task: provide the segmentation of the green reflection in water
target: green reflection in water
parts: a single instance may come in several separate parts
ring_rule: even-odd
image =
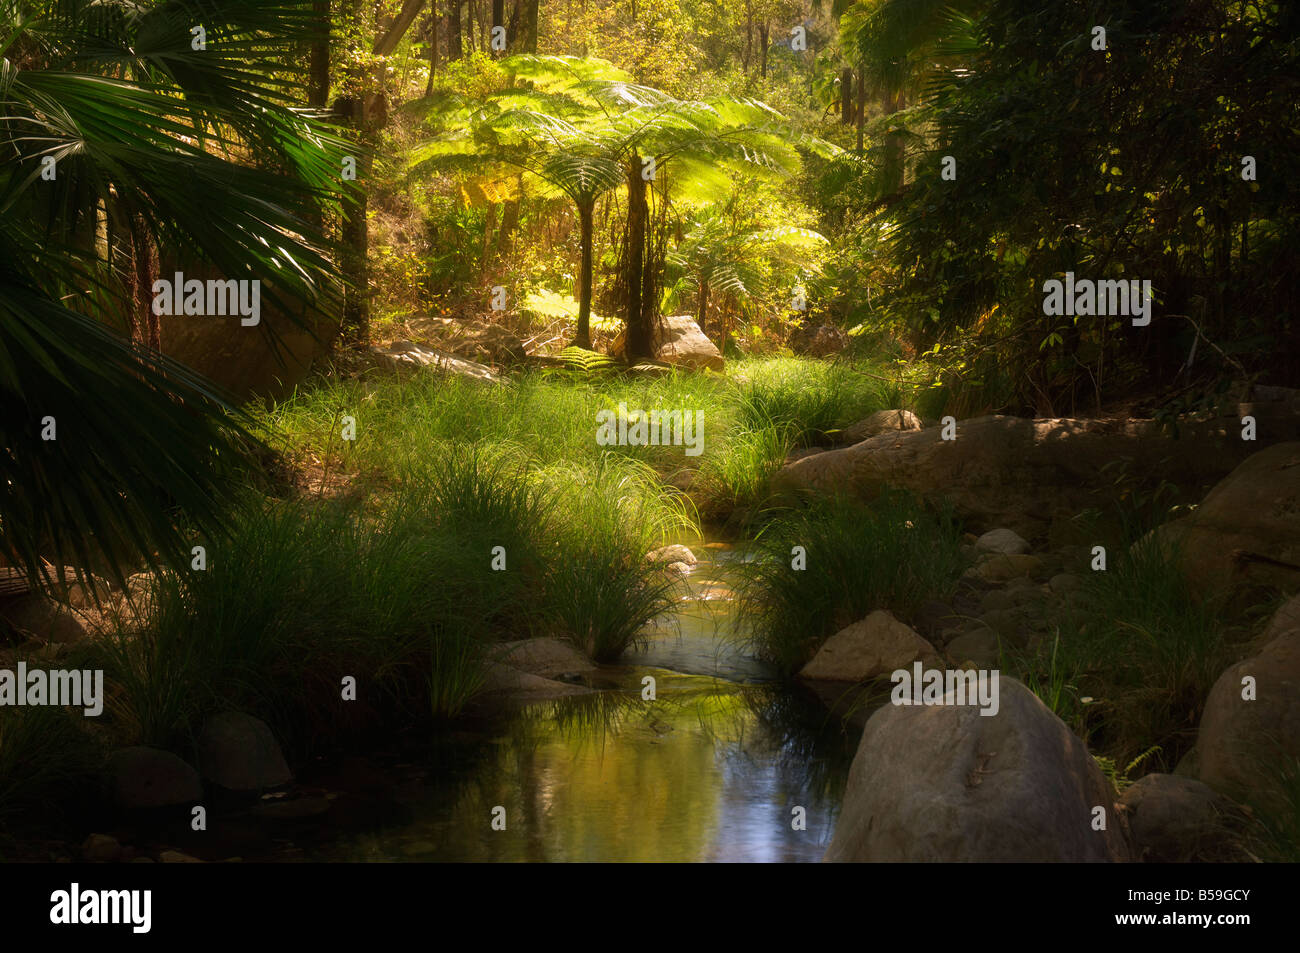
[[[823,711],[784,692],[660,670],[629,669],[627,679],[639,688],[641,675],[650,672],[658,681],[659,699],[649,704],[633,691],[602,692],[529,708],[492,741],[496,752],[462,776],[426,786],[411,805],[416,821],[399,831],[367,835],[338,845],[336,854],[352,859],[432,861],[818,861],[828,845],[855,738],[828,724]],[[807,831],[791,830],[791,808],[798,804],[807,810]],[[491,830],[492,807],[506,808],[507,830]]]

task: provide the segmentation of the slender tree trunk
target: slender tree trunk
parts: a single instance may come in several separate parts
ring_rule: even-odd
[[[576,346],[586,349],[591,349],[590,318],[593,288],[594,198],[582,200],[578,205],[580,224],[581,264],[579,276],[579,308],[577,329],[574,342]]]
[[[905,175],[905,144],[901,133],[890,133],[886,138],[886,145],[883,181],[885,195],[892,194],[902,187]],[[883,103],[886,114],[897,113],[905,104],[905,95],[901,91],[892,93],[886,93]]]
[[[865,72],[859,69],[857,81],[857,106],[856,113],[857,135],[857,153],[862,154],[864,146],[864,128],[867,92],[866,87]]]
[[[770,28],[768,23],[762,22],[759,28],[761,73],[760,74],[761,78],[765,80],[767,75],[768,50],[769,42],[769,32]]]
[[[343,311],[339,338],[348,347],[365,347],[369,342],[370,302],[370,289],[368,255],[368,190],[364,184],[345,194],[342,205],[341,250],[340,263],[345,285]],[[358,166],[368,166],[368,160],[362,158]],[[356,108],[361,111],[359,102]]]
[[[642,298],[648,205],[646,193],[647,183],[642,176],[641,157],[634,152],[630,158],[627,174],[628,196],[626,274],[627,291],[625,353],[629,364],[638,359],[653,357],[652,330],[645,318]]]
[[[330,0],[313,0],[313,11],[319,32],[312,42],[310,52],[308,104],[314,109],[324,109],[328,103],[330,70],[329,57],[329,50],[331,27]]]
[[[429,46],[429,77],[425,92],[426,97],[431,94],[435,77],[439,68],[439,17],[437,9],[437,0],[431,0],[428,28]]]
[[[520,209],[523,193],[523,185],[522,176],[517,176],[516,181],[516,197],[504,201],[502,222],[497,241],[497,247],[498,257],[503,256],[509,252],[513,246],[513,237],[518,225]]]
[[[461,12],[462,0],[450,0],[448,11],[448,61],[460,60],[464,54]]]
[[[752,12],[747,11],[746,22],[746,39],[742,63],[744,76],[748,77],[752,55],[753,35],[753,21]]]
[[[521,0],[521,17],[518,41],[520,50],[525,53],[536,54],[538,48],[539,34],[539,0]]]
[[[129,230],[123,219],[119,202],[110,199],[111,204],[106,204],[105,215],[105,231],[107,259],[110,269],[120,275],[126,295],[124,310],[126,336],[133,343],[141,343],[136,303],[138,296],[137,286],[138,280]]]
[[[707,336],[706,326],[707,310],[709,295],[709,286],[707,280],[702,278],[698,281],[697,308],[697,323],[703,333]]]
[[[853,121],[853,82],[854,70],[850,67],[845,67],[841,72],[840,82],[841,106],[841,124],[848,125]]]
[[[392,22],[384,32],[377,40],[372,51],[375,55],[384,56],[391,54],[416,18],[423,7],[425,0],[404,0],[402,7]]]
[[[341,205],[342,217],[340,233],[340,268],[344,289],[339,339],[345,347],[362,348],[369,344],[370,304],[368,210],[368,177],[371,139],[366,90],[371,85],[362,67],[353,66],[350,85],[355,89],[355,95],[338,99],[334,107],[339,119],[352,126],[358,146],[356,180],[343,194]],[[360,14],[362,0],[352,0],[347,10],[354,18]]]
[[[152,288],[158,268],[156,249],[150,239],[143,220],[139,215],[131,215],[129,219],[134,270],[134,282],[135,304],[147,327],[147,346],[156,351],[161,350],[159,317],[154,313],[152,306]]]
[[[489,252],[492,247],[493,233],[497,226],[497,203],[489,203],[487,206],[483,245],[480,267],[481,277],[487,278],[491,257]]]
[[[492,0],[491,7],[491,21],[489,33],[489,43],[491,42],[492,36],[498,26],[505,27],[504,0]],[[506,54],[489,46],[489,50],[494,58],[498,58]],[[507,53],[515,38],[507,35]]]

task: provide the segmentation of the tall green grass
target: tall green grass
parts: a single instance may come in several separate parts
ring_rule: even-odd
[[[737,362],[729,376],[671,373],[665,376],[593,375],[556,369],[519,373],[498,387],[454,376],[422,375],[327,382],[303,387],[289,400],[272,408],[258,408],[262,436],[296,462],[316,465],[325,474],[369,477],[380,486],[429,463],[447,446],[509,447],[540,467],[598,467],[609,453],[651,467],[665,480],[683,471],[702,471],[690,490],[699,510],[710,517],[762,503],[768,479],[793,447],[833,441],[835,432],[883,406],[879,380],[851,366],[797,358],[766,358]],[[595,441],[598,411],[616,411],[621,403],[631,410],[689,410],[702,416],[704,451],[702,457],[686,457],[681,447],[601,447]],[[352,415],[358,428],[355,441],[342,440],[342,418]]]
[[[1213,683],[1232,660],[1232,645],[1236,632],[1219,594],[1194,590],[1178,566],[1177,554],[1166,546],[1142,545],[1113,551],[1108,570],[1090,573],[1082,590],[1054,613],[1055,635],[1036,651],[1005,658],[1008,669],[1028,684],[1042,686],[1056,702],[1054,709],[1099,751],[1118,763],[1126,763],[1156,745],[1160,750],[1147,766],[1169,772],[1194,743],[1200,715]]]
[[[741,373],[746,380],[739,401],[739,422],[752,429],[778,427],[785,430],[794,446],[812,446],[833,442],[837,431],[878,410],[885,409],[880,383],[847,365],[789,358],[776,358],[747,365]]]
[[[877,609],[887,609],[906,620],[928,599],[942,599],[951,593],[966,562],[960,551],[960,530],[949,513],[927,509],[904,495],[885,494],[869,505],[845,498],[817,498],[802,507],[776,517],[758,536],[754,560],[741,565],[740,611],[750,628],[746,636],[754,650],[788,675],[807,662],[826,638]],[[806,569],[794,569],[792,551],[797,545],[806,551]]]
[[[103,750],[98,740],[84,728],[84,719],[80,710],[36,706],[6,709],[0,717],[0,832],[20,818],[43,815],[48,820],[54,808],[74,795],[92,793],[103,758]]]
[[[611,454],[609,465],[563,484],[556,512],[562,514],[555,527],[556,547],[548,568],[546,613],[560,632],[598,661],[613,661],[639,639],[639,634],[650,621],[673,608],[679,594],[679,581],[649,563],[645,555],[668,539],[695,528],[681,494],[648,494],[645,482],[654,480],[653,472],[616,465]]]

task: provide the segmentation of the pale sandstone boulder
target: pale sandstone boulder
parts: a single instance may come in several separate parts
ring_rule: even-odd
[[[1112,788],[1080,739],[1028,689],[1013,679],[1000,678],[998,714],[984,717],[977,706],[884,706],[868,721],[852,765],[842,811],[825,861],[942,862],[1105,862],[1131,859]],[[1094,808],[1105,810],[1106,831],[1093,830]]]
[[[909,668],[916,660],[931,661],[937,658],[937,653],[931,644],[887,611],[878,609],[864,619],[845,628],[829,638],[799,673],[802,678],[812,680],[860,682],[888,675],[897,669]]]

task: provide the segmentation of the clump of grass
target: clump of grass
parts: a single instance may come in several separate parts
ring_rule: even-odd
[[[561,633],[598,661],[613,661],[637,641],[645,625],[674,606],[679,589],[678,582],[647,560],[646,553],[670,539],[694,532],[695,524],[683,495],[647,495],[645,483],[655,479],[653,472],[609,454],[602,467],[567,480],[557,512],[563,516],[555,524],[555,545],[546,576],[546,615]]]
[[[1300,758],[1283,756],[1273,762],[1264,797],[1251,798],[1254,820],[1247,834],[1247,843],[1250,850],[1265,861],[1288,863],[1300,862]]]
[[[847,498],[816,498],[803,507],[775,518],[757,537],[755,559],[741,566],[740,613],[752,628],[745,636],[757,653],[786,673],[793,673],[808,661],[826,637],[877,609],[887,609],[906,620],[927,599],[942,599],[951,593],[966,562],[960,551],[960,531],[949,512],[926,509],[908,496],[887,493],[869,505]],[[792,547],[801,546],[806,554],[806,570],[792,569]]]
[[[0,718],[0,832],[19,818],[39,817],[45,820],[54,820],[61,805],[68,802],[76,791],[89,792],[95,783],[103,763],[103,752],[95,738],[76,723],[83,720],[80,710],[34,706],[9,709]]]
[[[1114,554],[1108,571],[1090,574],[1082,591],[1058,615],[1059,657],[1051,663],[1064,669],[1077,684],[1075,695],[1092,698],[1077,729],[1098,749],[1118,763],[1126,763],[1155,744],[1161,753],[1151,761],[1168,772],[1194,743],[1201,710],[1214,682],[1231,661],[1231,628],[1220,596],[1193,589],[1178,565],[1176,553],[1164,546],[1142,545]],[[1018,665],[1025,678],[1046,666],[1043,657]]]
[[[709,513],[729,512],[736,508],[756,509],[768,500],[770,480],[784,463],[794,445],[789,427],[769,421],[762,424],[742,427],[728,436],[723,447],[707,458],[698,479]]]
[[[1113,759],[1099,755],[1094,758],[1103,774],[1114,788],[1117,793],[1121,793],[1135,782],[1133,774],[1145,763],[1160,752],[1159,746],[1151,746],[1131,760],[1121,768],[1119,764]]]
[[[879,385],[846,365],[784,358],[778,358],[747,366],[744,372],[749,381],[741,395],[739,405],[739,421],[752,429],[776,426],[784,428],[794,446],[812,446],[829,442],[836,431],[884,407]]]
[[[1021,651],[1001,640],[999,669],[1015,676],[1055,714],[1078,734],[1085,737],[1086,726],[1084,697],[1079,688],[1079,663],[1072,653],[1062,652],[1059,632],[1054,635],[1049,645],[1045,642],[1031,650]]]

